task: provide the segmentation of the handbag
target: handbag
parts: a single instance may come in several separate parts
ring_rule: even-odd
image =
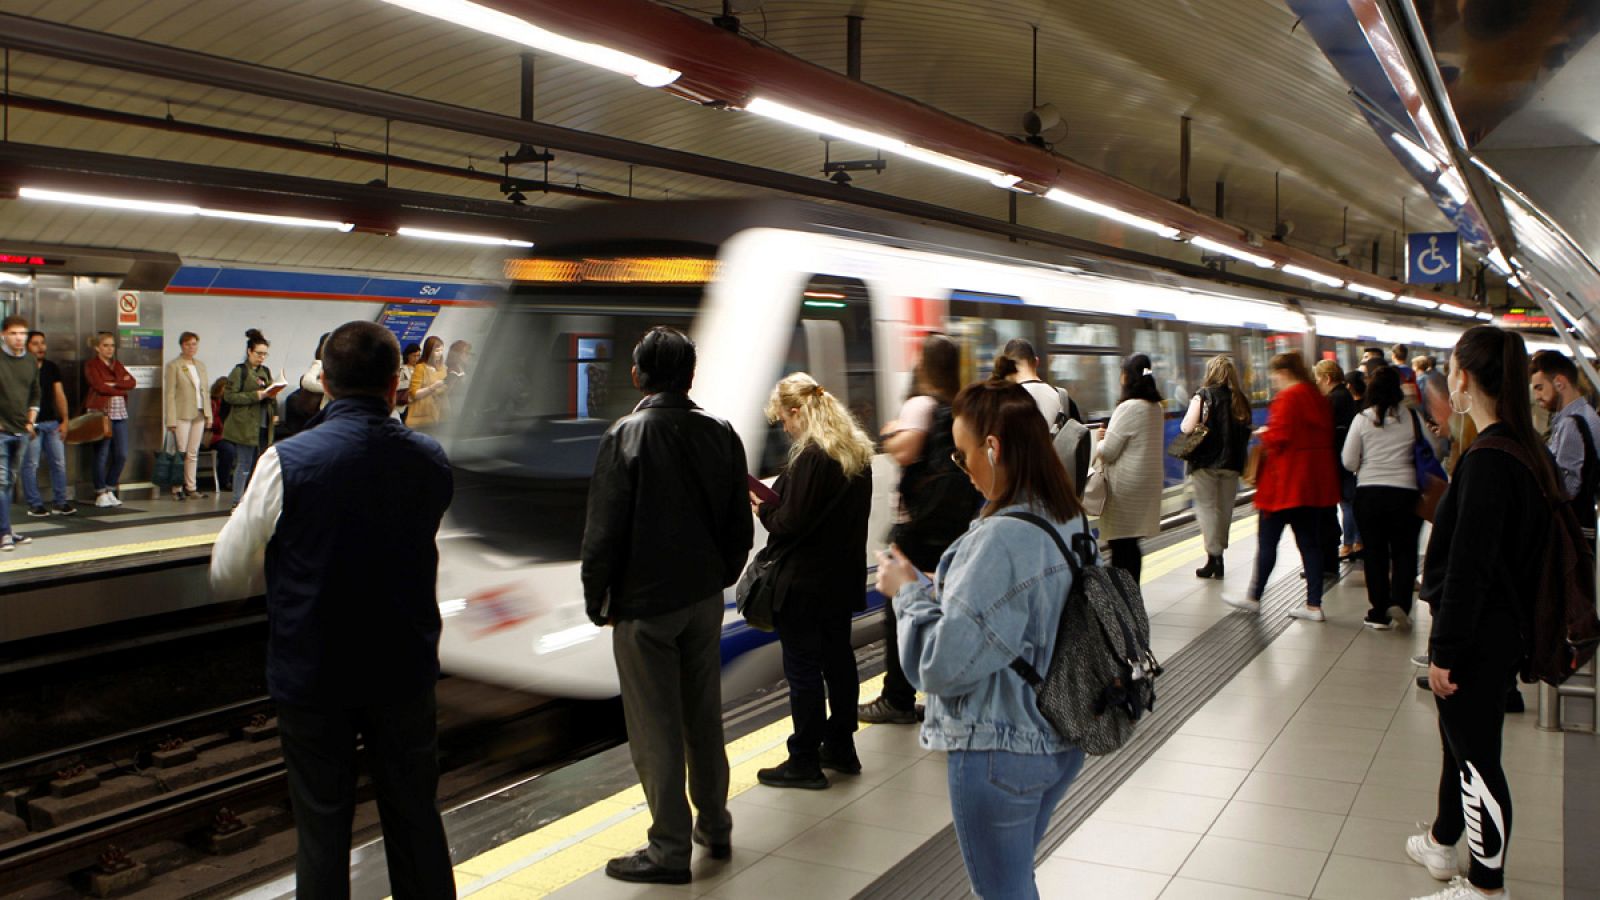
[[[1208,427],[1204,424],[1207,418],[1206,404],[1202,395],[1200,421],[1196,425],[1193,430],[1187,433],[1180,432],[1167,447],[1167,455],[1174,458],[1187,461],[1205,440],[1210,433]]]
[[[176,439],[172,432],[168,431],[164,437],[161,450],[156,452],[154,469],[151,478],[152,483],[159,488],[165,488],[181,486],[183,482],[183,454],[178,451]]]
[[[1250,447],[1243,471],[1240,477],[1242,483],[1249,485],[1255,485],[1258,481],[1264,458],[1264,447],[1259,443]]]
[[[781,550],[774,550],[770,540],[757,553],[740,577],[735,590],[737,611],[751,627],[757,630],[771,632],[776,628],[775,618],[780,606],[776,599],[777,577],[785,555]],[[814,532],[848,493],[847,489],[839,492],[806,531],[800,534],[790,547],[798,546]]]
[[[1090,470],[1082,500],[1082,505],[1086,513],[1096,517],[1103,515],[1104,511],[1109,499],[1110,487],[1109,477],[1103,467],[1103,463],[1096,463],[1094,467]]]
[[[91,410],[68,421],[63,439],[65,444],[73,445],[95,442],[112,438],[112,424],[105,412],[98,410]]]
[[[1410,410],[1414,434],[1413,455],[1420,495],[1416,507],[1416,514],[1425,521],[1434,522],[1438,505],[1446,491],[1448,484],[1446,473],[1434,453],[1431,445],[1424,437],[1416,410]]]

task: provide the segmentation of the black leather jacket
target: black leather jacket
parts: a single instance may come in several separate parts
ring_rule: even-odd
[[[685,394],[661,393],[649,396],[629,415],[617,421],[602,438],[588,495],[581,568],[587,614],[598,626],[612,620],[645,618],[672,612],[720,593],[739,578],[753,542],[753,521],[749,503],[745,451],[737,434],[727,422],[702,411]]]

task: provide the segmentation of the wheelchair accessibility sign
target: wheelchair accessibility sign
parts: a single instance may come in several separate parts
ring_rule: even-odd
[[[1437,233],[1414,233],[1408,235],[1408,248],[1405,282],[1410,283],[1451,283],[1459,281],[1461,276],[1460,259],[1460,238],[1456,232]]]

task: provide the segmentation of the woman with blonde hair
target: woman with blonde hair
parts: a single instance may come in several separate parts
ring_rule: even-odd
[[[769,503],[752,493],[752,505],[768,533],[769,554],[781,555],[775,582],[774,608],[794,726],[785,763],[758,771],[758,781],[769,786],[820,789],[830,786],[823,768],[854,776],[862,770],[853,743],[860,683],[851,644],[851,613],[865,609],[865,552],[872,491],[871,464],[875,446],[841,401],[803,372],[785,377],[774,389],[765,411],[769,422],[780,423],[793,442],[786,465],[772,487],[779,499]]]
[[[1224,576],[1224,553],[1228,546],[1232,515],[1247,454],[1251,427],[1251,408],[1235,363],[1228,355],[1216,355],[1208,361],[1202,386],[1192,398],[1187,413],[1180,426],[1181,433],[1189,434],[1202,424],[1207,428],[1206,436],[1187,459],[1196,513],[1207,555],[1207,564],[1195,572],[1196,577],[1222,580]]]

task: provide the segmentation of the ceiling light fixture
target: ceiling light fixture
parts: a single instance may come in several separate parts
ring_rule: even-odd
[[[1439,309],[1444,312],[1453,315],[1464,317],[1476,317],[1478,313],[1474,310],[1450,304],[1440,304]]]
[[[402,226],[397,229],[397,234],[408,237],[481,245],[506,246],[526,248],[534,246],[533,242],[523,240],[484,235],[435,230]]]
[[[1438,302],[1422,298],[1401,295],[1397,299],[1399,303],[1424,309],[1433,310],[1438,309],[1440,305]]]
[[[492,35],[627,76],[646,87],[663,87],[677,81],[681,72],[611,48],[566,37],[536,26],[518,17],[465,0],[385,0],[393,5]]]
[[[998,187],[1011,188],[1021,181],[1020,177],[940,153],[913,146],[899,139],[869,131],[757,96],[743,107],[748,112],[831,137],[870,147],[958,173],[983,179]]]
[[[301,217],[207,208],[192,205],[26,187],[21,187],[18,192],[20,197],[96,208],[181,216],[197,216],[285,226],[319,228],[348,232],[355,227],[350,223]]]
[[[1152,233],[1164,238],[1175,239],[1179,236],[1179,231],[1169,226],[1121,210],[1059,188],[1052,188],[1044,195],[1048,199],[1079,210],[1101,216],[1137,229]]]
[[[1265,268],[1276,268],[1276,261],[1262,256],[1238,249],[1226,244],[1201,236],[1190,237],[1189,242],[1198,247],[1218,253]]]
[[[1423,168],[1430,174],[1437,174],[1441,168],[1440,161],[1424,148],[1402,134],[1395,132],[1392,137],[1396,144],[1410,156]]]
[[[1338,278],[1314,270],[1291,264],[1286,264],[1281,268],[1285,273],[1328,286],[1336,288],[1344,286],[1345,282]]]
[[[1350,291],[1383,300],[1392,301],[1396,300],[1397,296],[1395,292],[1390,291],[1354,282],[1350,282],[1347,287]]]
[[[1481,311],[1476,314],[1476,316],[1479,320],[1486,321],[1493,321],[1494,315],[1486,311]]]

